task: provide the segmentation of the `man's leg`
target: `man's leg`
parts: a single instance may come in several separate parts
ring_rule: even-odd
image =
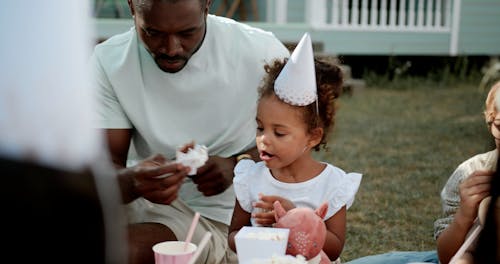
[[[129,259],[129,264],[154,264],[154,254],[151,248],[157,243],[165,241],[177,240],[173,232],[167,227],[162,224],[156,223],[138,223],[134,224],[129,224],[128,230]]]
[[[129,224],[129,251],[129,264],[145,264],[154,263],[154,254],[152,250],[153,245],[159,242],[171,240],[185,240],[195,212],[186,205],[181,200],[176,200],[169,205],[154,204],[141,198],[128,205]],[[206,263],[217,264],[234,263],[229,261],[235,255],[233,251],[228,251],[227,234],[228,225],[201,216],[192,238],[193,243],[198,244],[208,231],[212,234],[210,241],[197,259],[198,264]]]

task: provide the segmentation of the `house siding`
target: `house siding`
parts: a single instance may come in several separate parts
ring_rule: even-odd
[[[287,22],[283,24],[275,24],[274,10],[267,10],[269,3],[265,0],[257,0],[259,18],[257,22],[249,15],[248,20],[243,22],[273,32],[281,41],[288,43],[296,43],[305,31],[310,32],[314,42],[321,43],[322,52],[340,55],[487,55],[489,56],[500,55],[500,0],[461,0],[458,38],[455,54],[452,51],[452,34],[448,31],[429,32],[416,30],[412,31],[404,31],[400,29],[391,29],[374,31],[369,28],[324,28],[312,27],[306,20],[307,9],[306,0],[288,0],[287,5]],[[99,38],[105,38],[115,33],[116,29],[123,29],[131,24],[130,19],[101,19],[96,22]],[[222,0],[214,0],[210,13],[215,13]],[[251,14],[251,5],[249,0],[243,0],[246,6],[247,13]],[[123,6],[127,14],[129,18],[125,0]],[[104,14],[112,14],[108,7]],[[236,12],[234,18],[238,20],[238,12]],[[329,13],[326,17],[331,20]],[[276,0],[269,0],[272,4]],[[326,7],[330,9],[331,3]]]
[[[462,0],[458,49],[458,54],[473,55],[500,55],[500,0],[481,1],[473,0]]]

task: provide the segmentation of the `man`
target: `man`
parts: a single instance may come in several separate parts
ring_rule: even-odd
[[[193,236],[193,242],[198,243],[207,231],[212,232],[212,240],[198,260],[202,263],[235,263],[235,253],[227,249],[227,230],[235,200],[232,187],[233,169],[237,158],[242,154],[255,154],[255,116],[258,85],[264,73],[263,65],[275,58],[289,56],[288,50],[273,34],[241,24],[229,19],[207,14],[211,3],[207,0],[129,0],[128,4],[134,20],[133,28],[96,46],[91,62],[95,68],[96,84],[99,88],[100,107],[98,125],[105,129],[113,161],[119,170],[124,201],[128,203],[129,227],[129,263],[154,263],[151,247],[159,241],[184,239],[195,212],[199,212],[202,216]],[[177,148],[192,141],[208,148],[209,158],[193,177],[186,177],[187,168],[167,161],[174,159]],[[127,163],[137,165],[126,168]],[[170,176],[157,178],[166,174]]]

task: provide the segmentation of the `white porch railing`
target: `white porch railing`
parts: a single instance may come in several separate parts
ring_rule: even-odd
[[[312,29],[317,30],[380,31],[411,32],[433,32],[450,34],[450,54],[456,54],[457,50],[460,9],[461,0],[305,0],[305,21]],[[268,13],[267,21],[278,24],[287,24],[288,0],[267,0],[267,10],[273,10],[274,14]]]

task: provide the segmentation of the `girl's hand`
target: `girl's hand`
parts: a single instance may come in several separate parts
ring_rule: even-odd
[[[289,200],[280,196],[276,196],[259,194],[260,201],[254,202],[253,206],[260,209],[261,212],[252,214],[252,216],[257,224],[264,226],[272,226],[275,222],[274,209],[273,204],[275,201],[279,201],[285,210],[288,211],[296,207],[290,200]]]
[[[471,176],[466,179],[459,185],[460,200],[460,207],[459,211],[464,218],[471,222],[477,217],[479,205],[482,200],[490,194],[491,182],[493,175],[494,171],[475,171]]]

